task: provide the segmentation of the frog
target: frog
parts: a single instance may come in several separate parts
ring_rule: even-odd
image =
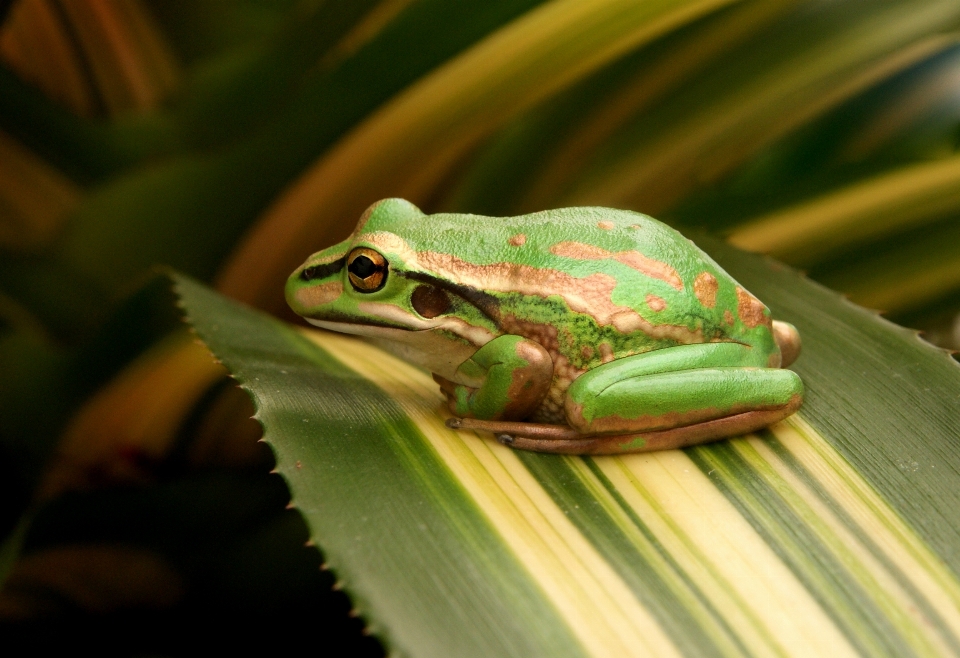
[[[598,207],[562,208],[509,217],[451,213],[427,214],[405,199],[389,198],[369,206],[348,238],[308,257],[288,278],[284,296],[293,311],[318,328],[362,336],[406,361],[431,373],[446,401],[451,429],[489,431],[502,443],[518,449],[574,455],[619,454],[678,448],[759,431],[792,415],[802,404],[805,387],[790,365],[800,353],[800,335],[792,324],[772,319],[770,310],[696,245],[670,226],[639,212]]]

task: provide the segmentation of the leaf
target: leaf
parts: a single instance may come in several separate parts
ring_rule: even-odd
[[[590,159],[575,182],[553,202],[557,205],[604,205],[636,207],[657,215],[706,182],[719,180],[765,146],[878,81],[949,45],[950,40],[927,35],[957,19],[956,5],[908,1],[872,5],[847,14],[852,8],[804,6],[703,71],[654,112],[640,115]]]
[[[0,247],[33,250],[51,241],[58,232],[67,215],[79,203],[81,190],[71,180],[0,131]]]
[[[960,175],[960,157],[951,157],[899,169],[744,223],[736,228],[730,236],[731,243],[744,249],[769,253],[796,265],[809,266],[851,246],[928,223],[960,207],[960,197],[957,192]]]
[[[442,0],[430,0],[412,5],[360,49],[331,69],[320,68],[299,82],[298,93],[242,139],[215,151],[178,151],[176,128],[161,116],[154,116],[140,133],[121,124],[109,132],[108,147],[116,146],[124,154],[130,155],[129,142],[142,148],[139,155],[175,152],[175,157],[145,163],[111,179],[87,196],[75,212],[57,245],[56,254],[76,269],[99,282],[105,290],[114,291],[155,264],[167,264],[201,277],[210,277],[254,219],[285,184],[300,174],[304,167],[383,101],[439,63],[529,7],[536,0],[501,0],[452,5]],[[57,144],[79,142],[80,157],[90,156],[88,147],[95,142],[97,154],[104,148],[94,138],[98,132],[89,124],[64,128],[58,115],[49,121],[71,138],[54,140]],[[10,81],[10,86],[27,97],[11,103],[11,123],[26,124],[24,130],[46,134],[49,130],[38,130],[33,119],[40,103]],[[458,17],[456,28],[436,39],[435,21],[450,15]],[[118,157],[100,167],[90,167],[99,173],[117,166]],[[151,139],[150,125],[163,137],[154,150]],[[6,98],[0,68],[0,119]],[[41,107],[41,119],[48,119],[49,108]]]
[[[20,0],[0,31],[0,56],[9,67],[78,114],[85,115],[114,114],[153,107],[178,84],[179,67],[161,33],[139,0],[100,0],[96,2],[61,2],[42,0]]]
[[[93,641],[103,643],[109,628],[138,628],[137,647],[176,647],[213,631],[219,645],[230,640],[238,624],[252,626],[236,639],[244,643],[275,637],[278,623],[308,623],[324,642],[357,645],[372,643],[361,635],[362,620],[348,618],[349,602],[341,592],[332,591],[333,577],[322,569],[317,550],[304,546],[308,534],[300,514],[285,508],[290,496],[281,479],[263,469],[244,472],[215,470],[189,474],[168,468],[151,487],[111,487],[70,493],[36,507],[26,538],[17,582],[0,592],[0,627],[11,628],[11,604],[21,603],[46,608],[47,616],[33,617],[28,625],[42,631],[82,623],[98,630]],[[156,567],[167,566],[167,578],[152,582],[154,593],[167,596],[145,600],[144,575],[157,574]],[[118,557],[117,567],[130,569],[118,574],[110,562]],[[181,597],[170,597],[171,589],[179,589]],[[131,640],[125,633],[122,639],[129,647]]]
[[[725,5],[731,0],[662,0],[638,4],[629,0],[606,0],[588,5],[574,0],[554,0],[518,18],[406,90],[344,139],[315,165],[267,213],[240,246],[220,276],[218,287],[230,295],[276,311],[281,303],[277,295],[284,279],[310,249],[342,239],[366,206],[382,197],[403,196],[417,202],[432,193],[454,163],[508,118],[661,35]]]
[[[154,277],[125,299],[94,334],[77,347],[69,348],[46,341],[44,336],[24,330],[11,331],[0,334],[0,360],[3,376],[0,380],[0,441],[13,458],[11,467],[25,484],[31,485],[40,474],[62,429],[80,403],[132,359],[179,324],[179,318],[171,306],[169,286],[160,277]]]
[[[809,391],[802,412],[765,433],[686,450],[602,458],[580,458],[515,452],[479,435],[445,429],[440,396],[429,376],[355,339],[295,328],[239,305],[179,276],[178,292],[195,329],[255,400],[257,416],[313,538],[374,632],[396,653],[414,655],[746,655],[954,655],[960,648],[960,455],[954,446],[960,427],[956,412],[960,367],[943,352],[779,265],[705,239],[703,243],[728,270],[772,307],[775,316],[796,323],[804,340],[804,354],[796,365]]]
[[[735,4],[672,32],[650,45],[630,54],[586,79],[569,90],[548,99],[512,121],[475,155],[453,191],[445,193],[442,206],[451,210],[498,216],[534,212],[551,204],[558,194],[581,169],[590,155],[639,114],[655,106],[718,56],[723,54],[789,10],[794,3],[747,3]]]
[[[845,259],[840,258],[820,265],[813,273],[826,284],[846,292],[855,300],[870,307],[898,313],[922,311],[960,291],[960,225],[955,211],[933,224],[892,236],[886,240],[862,245],[860,253]]]
[[[160,463],[171,451],[181,425],[197,402],[224,374],[223,369],[207,358],[202,346],[197,345],[189,335],[178,331],[170,334],[142,353],[117,376],[101,388],[75,413],[59,438],[55,455],[48,461],[44,477],[38,487],[37,496],[51,498],[65,490],[82,489],[92,484],[140,482],[146,479],[145,467]]]
[[[283,25],[262,42],[232,50],[201,65],[193,73],[180,102],[174,110],[174,119],[185,143],[207,149],[233,142],[258,128],[263,121],[269,121],[298,94],[298,86],[321,79],[343,59],[337,47],[365,17],[379,0],[337,0],[318,4],[309,10],[302,9],[291,13]]]
[[[58,603],[64,600],[90,612],[103,612],[126,607],[168,607],[182,597],[183,584],[179,574],[159,556],[148,551],[122,546],[103,545],[99,546],[79,545],[49,549],[24,556],[18,562],[6,582],[0,601],[0,617],[19,619],[57,612]]]

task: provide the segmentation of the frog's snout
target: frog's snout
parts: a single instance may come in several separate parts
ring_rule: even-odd
[[[781,351],[781,367],[785,368],[792,364],[800,354],[801,348],[801,341],[799,333],[795,326],[789,323],[776,320],[772,322],[773,335]]]
[[[297,293],[304,283],[300,280],[303,267],[301,266],[294,271],[288,278],[284,290],[286,302],[297,314],[302,314],[303,309],[297,299]]]

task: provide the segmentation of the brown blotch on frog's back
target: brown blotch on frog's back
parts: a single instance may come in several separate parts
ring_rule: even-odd
[[[612,347],[608,342],[601,342],[598,347],[601,355],[601,363],[608,363],[614,360],[616,356]]]
[[[684,289],[681,277],[675,269],[667,264],[648,257],[637,251],[612,252],[596,246],[573,241],[566,241],[555,244],[550,248],[550,252],[557,256],[581,260],[596,260],[613,259],[647,276],[663,281],[680,292]]]
[[[760,326],[770,326],[772,320],[767,313],[764,305],[750,293],[738,286],[736,290],[738,301],[738,315],[744,325],[750,328],[754,328]]]
[[[455,279],[461,283],[454,285],[437,285],[474,303],[505,330],[509,332],[498,308],[489,312],[481,304],[485,298],[500,293],[516,293],[522,296],[535,296],[546,299],[554,295],[561,297],[569,310],[590,316],[597,325],[612,326],[622,333],[642,331],[653,339],[667,339],[681,343],[703,343],[703,332],[699,329],[691,329],[687,326],[652,323],[630,307],[615,304],[611,299],[618,282],[613,276],[600,272],[584,277],[577,277],[563,271],[514,263],[496,263],[481,265],[464,261],[450,254],[433,252],[417,252],[417,262],[427,273],[408,273],[403,276],[429,282]],[[470,290],[480,300],[474,302]]]
[[[732,327],[735,321],[732,312],[728,309],[724,309],[724,321],[727,325]]]
[[[716,304],[716,297],[718,290],[718,281],[711,273],[704,271],[699,274],[696,278],[693,285],[695,294],[701,304],[707,308],[714,308]]]
[[[646,303],[653,311],[658,312],[663,311],[667,306],[667,302],[662,298],[652,294],[648,294],[646,297]]]
[[[524,233],[519,233],[509,238],[508,243],[509,245],[518,247],[524,245],[526,241],[526,237]]]
[[[597,224],[599,229],[606,230],[612,230],[615,226],[614,222],[606,221],[602,221]]]

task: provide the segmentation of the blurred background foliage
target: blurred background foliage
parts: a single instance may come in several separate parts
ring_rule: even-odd
[[[586,203],[636,209],[684,229],[710,231],[745,249],[769,253],[949,349],[960,348],[960,10],[953,0],[879,0],[863,3],[816,0],[651,0],[642,4],[604,0],[6,0],[0,4],[0,528],[8,538],[0,555],[0,617],[9,629],[82,628],[90,638],[120,622],[139,633],[140,650],[165,650],[191,632],[245,628],[236,643],[275,636],[270,624],[310,620],[360,653],[381,651],[337,592],[317,550],[304,547],[306,530],[263,448],[249,402],[185,331],[159,265],[180,269],[242,300],[283,316],[282,280],[304,256],[347,235],[364,207],[385,196],[406,196],[429,212],[441,210],[501,215]]]

